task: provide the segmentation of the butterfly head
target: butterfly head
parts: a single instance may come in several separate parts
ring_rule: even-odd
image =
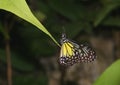
[[[68,41],[66,37],[66,34],[64,33],[62,33],[61,40],[61,44],[66,43],[64,42]]]

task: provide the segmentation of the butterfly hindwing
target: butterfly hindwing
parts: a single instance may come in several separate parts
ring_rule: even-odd
[[[91,62],[95,60],[96,58],[96,54],[94,50],[89,46],[87,45],[81,44],[80,47],[81,52],[79,52],[80,57],[80,61],[78,62]]]

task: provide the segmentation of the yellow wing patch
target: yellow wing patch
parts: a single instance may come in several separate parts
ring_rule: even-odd
[[[61,48],[61,58],[62,56],[69,57],[70,57],[74,55],[73,49],[73,45],[71,43],[67,42],[65,44],[64,42]]]

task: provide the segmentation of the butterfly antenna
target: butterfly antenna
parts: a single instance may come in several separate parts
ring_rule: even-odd
[[[63,32],[62,33],[62,38],[66,38],[66,34],[65,29],[66,28],[62,27]]]

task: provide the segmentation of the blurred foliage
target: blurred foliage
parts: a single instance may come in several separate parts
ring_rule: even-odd
[[[13,85],[48,85],[48,83],[47,76],[46,76],[42,74],[37,74],[39,75],[18,75],[13,77]],[[33,82],[33,80],[34,80],[34,81]]]
[[[32,64],[27,62],[23,59],[19,56],[21,55],[15,55],[17,54],[10,52],[12,53],[11,57],[12,55],[11,59],[13,68],[18,69],[22,71],[31,71],[35,69],[35,66]],[[8,63],[6,61],[6,55],[4,50],[2,49],[0,49],[0,60],[4,62],[4,63]],[[24,67],[23,68],[23,66],[24,66]]]
[[[54,37],[57,41],[59,41],[61,34],[65,30],[66,34],[71,38],[75,38],[82,34],[93,34],[93,30],[98,27],[100,26],[104,26],[109,28],[110,26],[119,27],[120,27],[120,1],[118,0],[97,0],[99,1],[93,0],[44,0],[27,0],[27,2],[33,13],[44,25],[47,29]],[[10,13],[0,10],[0,62],[3,66],[6,65],[6,57],[4,49],[5,45],[4,43],[5,41],[4,37],[7,35],[8,36],[10,37],[11,53],[12,59],[12,65],[14,72],[23,72],[42,71],[39,63],[41,58],[44,57],[48,57],[55,56],[59,50],[58,49],[58,48],[48,36],[35,27]],[[19,74],[15,74],[13,80],[13,84],[16,85],[43,85],[47,85],[47,77],[43,75],[38,77],[37,77],[33,75],[25,75],[19,76]],[[105,82],[108,77],[111,73],[111,76],[110,80],[114,78],[115,79],[119,78],[119,74],[119,70],[118,66],[120,65],[118,61],[117,64],[112,65],[112,66],[102,75],[106,77],[102,77],[96,82],[99,82],[94,84],[97,85],[101,85],[98,83],[104,80]],[[5,28],[6,23],[7,23],[9,31],[10,30],[8,35],[6,33],[4,28]],[[114,66],[116,75],[114,77],[112,74],[114,73],[113,70]],[[1,73],[3,72],[4,74],[4,69],[3,71],[0,64],[1,67],[0,66]],[[116,83],[114,83],[115,81],[110,85],[119,85]],[[21,14],[26,11],[23,8]],[[12,21],[12,27],[9,29],[10,26]],[[13,9],[17,10],[17,7]],[[103,84],[104,85],[107,83]]]
[[[120,60],[117,61],[110,66],[100,77],[93,85],[120,85],[120,79],[119,81],[120,77],[120,72],[119,74],[120,70]]]

